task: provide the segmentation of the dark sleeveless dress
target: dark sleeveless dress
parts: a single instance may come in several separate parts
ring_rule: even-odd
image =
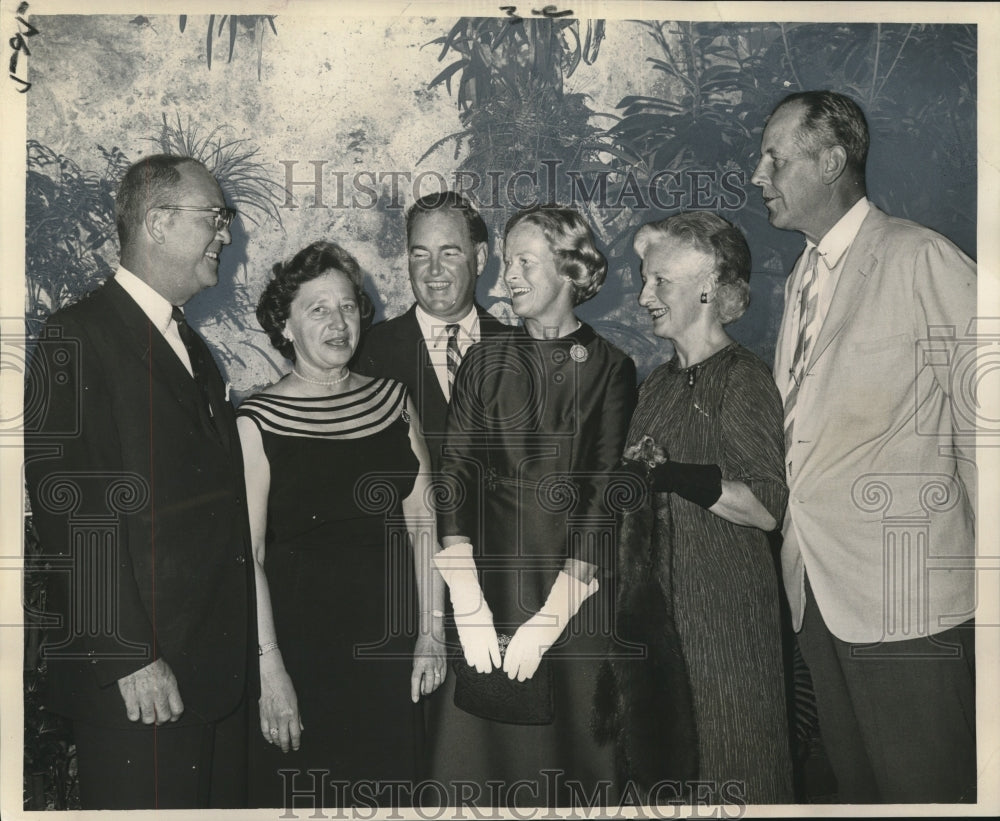
[[[414,485],[418,462],[410,446],[405,386],[391,380],[377,378],[362,388],[323,398],[289,398],[259,393],[244,402],[238,411],[259,426],[270,470],[265,562],[278,644],[295,689],[304,727],[300,750],[285,754],[263,740],[256,722],[250,753],[251,806],[285,807],[291,791],[316,795],[315,805],[338,806],[389,801],[389,793],[371,798],[356,793],[357,781],[414,780],[416,768],[416,714],[408,694],[418,614],[412,559],[400,506]],[[299,807],[312,807],[312,795],[299,799]],[[279,769],[296,771],[281,776]]]

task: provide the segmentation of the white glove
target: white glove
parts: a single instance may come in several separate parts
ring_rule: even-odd
[[[480,585],[472,552],[472,545],[468,543],[458,543],[440,551],[434,557],[435,564],[448,586],[460,642],[465,656],[466,662],[480,673],[487,673],[501,664],[501,656],[492,613],[485,601]]]
[[[505,652],[503,667],[509,678],[524,681],[531,678],[537,670],[543,655],[557,640],[585,600],[598,591],[599,583],[596,577],[588,583],[583,582],[561,570],[544,604],[538,613],[520,626],[511,640]]]

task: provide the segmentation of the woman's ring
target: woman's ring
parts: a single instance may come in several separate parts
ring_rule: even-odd
[[[271,728],[269,732],[272,737],[276,737],[280,734],[277,728]]]

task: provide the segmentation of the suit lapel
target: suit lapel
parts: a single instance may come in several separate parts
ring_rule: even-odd
[[[111,278],[102,289],[125,332],[126,342],[126,354],[134,354],[144,363],[151,376],[165,386],[181,404],[200,417],[203,423],[211,430],[221,432],[214,424],[202,402],[201,393],[195,381],[161,333],[137,304],[115,280]],[[199,338],[203,359],[207,357],[213,368],[214,363],[204,343]],[[213,407],[218,404],[218,398],[213,395]],[[216,417],[220,409],[216,407]]]
[[[430,358],[429,352],[416,315],[416,303],[405,313],[407,344],[413,346],[419,351],[415,383],[418,389],[417,406],[419,410],[425,411],[430,403],[442,407],[446,405],[446,399],[441,389]]]
[[[404,343],[408,348],[411,344],[419,351],[416,378],[418,395],[415,399],[427,432],[443,432],[448,406],[448,400],[441,387],[416,315],[416,302],[403,316],[405,323],[405,332]],[[480,340],[502,331],[508,327],[487,312],[477,303],[475,307],[479,318]]]
[[[165,383],[179,399],[186,401],[197,389],[192,378],[163,336],[137,304],[113,278],[104,286],[104,290],[125,331],[128,342],[126,350],[133,353],[149,366],[153,375]]]
[[[850,247],[846,251],[846,258],[826,316],[810,355],[808,365],[810,369],[841,330],[854,311],[868,283],[878,264],[878,259],[875,253],[874,238],[877,229],[885,219],[885,215],[872,205],[870,210]]]

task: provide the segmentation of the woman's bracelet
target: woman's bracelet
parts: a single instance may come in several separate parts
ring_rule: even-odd
[[[420,615],[430,615],[435,618],[439,618],[443,619],[445,614],[442,610],[438,609],[434,609],[429,611],[421,611]]]
[[[271,651],[279,649],[277,642],[270,642],[263,645],[258,645],[258,655],[261,656]]]

